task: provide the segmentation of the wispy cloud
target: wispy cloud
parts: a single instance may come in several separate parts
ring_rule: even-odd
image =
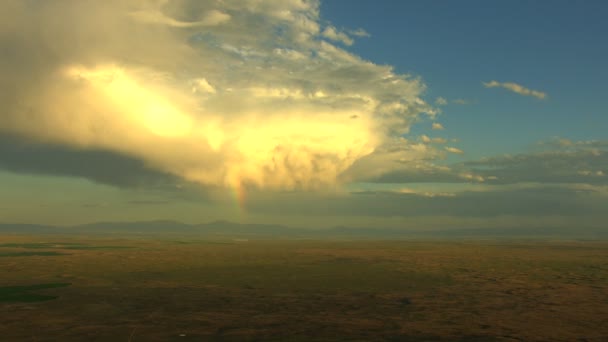
[[[523,86],[516,83],[508,82],[503,83],[493,80],[489,82],[482,82],[485,87],[488,88],[502,87],[503,88],[518,94],[526,96],[532,96],[542,100],[546,98],[547,94],[543,92],[536,90],[529,89]]]
[[[451,153],[458,154],[464,154],[464,151],[455,147],[445,147],[445,150]]]
[[[497,156],[478,160],[465,162],[462,166],[480,174],[494,184],[511,184],[528,182],[562,184],[588,184],[593,185],[608,184],[608,177],[604,177],[608,170],[608,143],[600,141],[572,141],[564,139],[556,140],[554,145],[548,143],[543,145],[546,149],[539,152]],[[495,176],[494,180],[488,177]]]
[[[370,33],[361,28],[359,28],[355,30],[349,30],[348,33],[357,37],[371,37]]]
[[[454,103],[460,105],[466,105],[471,103],[470,101],[463,99],[456,99],[452,101]]]
[[[251,210],[266,214],[274,213],[316,216],[373,216],[386,217],[391,216],[402,217],[441,216],[494,218],[501,217],[511,217],[522,223],[521,217],[541,218],[556,217],[556,222],[562,227],[564,217],[574,217],[578,219],[591,215],[595,217],[595,226],[601,226],[606,221],[599,218],[607,218],[608,204],[605,196],[596,192],[581,192],[575,188],[562,188],[549,185],[535,185],[518,188],[495,188],[484,186],[483,191],[440,191],[404,188],[397,188],[393,190],[363,191],[353,193],[349,196],[331,196],[321,198],[298,194],[287,195],[281,198],[262,195],[253,200]],[[482,224],[486,227],[495,225],[495,222],[485,220]],[[568,220],[569,225],[577,220]],[[450,218],[448,222],[454,224],[454,220]]]
[[[448,100],[443,97],[437,97],[435,101],[435,104],[440,106],[444,106],[448,104]]]
[[[218,10],[212,10],[207,12],[200,20],[189,22],[177,20],[164,14],[158,9],[148,9],[128,13],[129,15],[138,20],[144,22],[183,28],[219,25],[230,20],[231,16]]]
[[[405,162],[401,169],[395,168],[377,174],[368,182],[391,183],[456,183],[469,182],[484,183],[500,186],[511,186],[515,184],[549,184],[553,186],[568,187],[573,184],[584,184],[595,187],[608,185],[608,141],[575,141],[557,138],[538,145],[544,150],[512,155],[500,155],[446,165],[440,165],[434,164],[442,158],[437,156],[435,161],[421,158]],[[444,150],[451,153],[463,154],[462,150],[447,145]],[[430,143],[432,139],[424,135],[420,139],[426,144]]]
[[[338,29],[333,26],[327,26],[323,32],[322,31],[322,36],[331,40],[341,42],[346,45],[349,46],[353,44],[353,39],[343,32],[339,31]]]
[[[395,192],[403,194],[410,194],[417,195],[425,197],[452,197],[456,196],[456,194],[452,192],[440,192],[424,191],[408,188],[401,188],[403,189],[399,189]]]
[[[446,144],[444,143],[447,143],[447,139],[439,137],[430,138],[430,137],[426,135],[422,135],[421,137],[420,135],[420,140],[425,143]]]

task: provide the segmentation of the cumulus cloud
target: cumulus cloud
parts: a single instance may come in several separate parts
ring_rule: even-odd
[[[493,80],[489,82],[484,82],[483,84],[486,88],[490,88],[501,87],[508,90],[521,95],[528,96],[532,96],[542,100],[546,98],[547,94],[543,92],[536,90],[529,89],[523,86],[516,83],[508,82],[503,83]]]
[[[204,185],[237,187],[246,185],[269,189],[319,188],[336,184],[349,169],[365,160],[377,161],[389,158],[389,150],[398,146],[399,158],[435,152],[399,138],[424,114],[435,115],[435,110],[420,98],[426,87],[419,79],[395,73],[391,67],[373,64],[323,39],[349,44],[348,36],[329,25],[321,31],[318,1],[284,1],[234,0],[205,2],[184,0],[133,0],[119,1],[65,0],[38,2],[7,0],[0,3],[0,59],[0,100],[3,105],[0,131],[42,144],[51,144],[75,151],[105,151],[139,161],[143,167]]]

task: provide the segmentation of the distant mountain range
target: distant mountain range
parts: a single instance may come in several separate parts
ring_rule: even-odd
[[[418,238],[443,238],[447,239],[468,238],[557,238],[580,239],[608,239],[608,229],[578,229],[545,227],[541,228],[489,228],[485,229],[473,228],[459,228],[439,230],[427,230],[384,228],[355,228],[342,226],[323,229],[309,229],[267,224],[243,224],[227,221],[217,221],[201,224],[188,224],[176,221],[162,220],[153,221],[117,222],[100,222],[71,226],[60,226],[29,224],[22,224],[0,223],[0,234],[46,234],[135,235],[197,235],[209,237],[252,238],[266,239],[283,238],[313,238],[360,239],[395,239]]]

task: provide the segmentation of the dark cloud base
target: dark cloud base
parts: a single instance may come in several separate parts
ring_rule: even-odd
[[[0,169],[17,173],[39,174],[85,178],[98,183],[120,187],[170,187],[180,181],[171,175],[160,172],[147,167],[142,161],[120,154],[99,150],[79,150],[58,145],[29,142],[13,136],[5,135],[0,135]]]

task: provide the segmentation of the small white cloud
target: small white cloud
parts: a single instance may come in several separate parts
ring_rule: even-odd
[[[432,125],[432,129],[435,130],[443,130],[445,129],[443,125],[439,123],[435,122],[433,122]]]
[[[532,96],[542,100],[546,98],[547,94],[538,90],[534,90],[530,89],[518,84],[510,82],[505,82],[503,83],[492,80],[493,81],[483,83],[486,88],[490,88],[501,87],[521,95],[528,96]]]
[[[466,172],[459,174],[460,179],[461,178],[469,181],[484,182],[485,180],[483,176],[467,172]]]
[[[469,101],[468,101],[464,99],[456,99],[452,101],[454,103],[460,105],[465,105],[469,104]]]
[[[454,147],[450,147],[446,146],[445,149],[447,151],[451,153],[458,154],[464,154],[464,151],[460,149]]]
[[[431,138],[429,136],[425,135],[421,135],[420,138],[420,140],[424,143],[429,144],[427,143],[443,144],[447,143],[447,140],[443,138],[439,137]]]
[[[442,97],[437,97],[435,101],[435,104],[440,106],[444,106],[448,104],[448,103],[447,99],[446,99]]]
[[[439,192],[421,191],[413,189],[407,188],[402,188],[397,191],[398,193],[405,194],[410,194],[415,195],[432,198],[435,197],[455,197],[456,195],[455,193],[451,192]]]
[[[352,30],[348,31],[349,33],[350,34],[359,37],[369,37],[371,36],[368,32],[361,28],[360,28],[356,30]]]
[[[582,170],[577,172],[579,175],[586,176],[596,176],[601,177],[605,175],[603,171],[599,170],[598,171],[586,170]]]

